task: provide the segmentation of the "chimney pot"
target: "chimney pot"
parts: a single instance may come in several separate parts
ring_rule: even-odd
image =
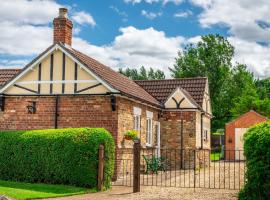
[[[68,9],[66,8],[59,8],[59,18],[68,18],[67,13],[68,13]]]

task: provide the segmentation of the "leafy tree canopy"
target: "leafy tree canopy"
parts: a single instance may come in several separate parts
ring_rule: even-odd
[[[131,68],[127,68],[123,70],[121,67],[118,72],[128,77],[133,80],[154,80],[165,79],[165,75],[163,71],[159,70],[154,70],[154,69],[150,67],[150,68],[148,71],[143,65],[139,70]]]
[[[183,51],[178,53],[174,67],[170,69],[171,73],[174,78],[195,77],[208,77],[211,99],[212,108],[214,117],[212,123],[213,130],[224,127],[225,123],[251,109],[253,109],[267,116],[270,116],[270,110],[266,108],[270,105],[269,95],[269,89],[266,88],[270,83],[269,79],[265,80],[258,80],[256,81],[252,73],[248,71],[246,65],[240,64],[232,65],[232,59],[234,55],[234,48],[227,39],[219,35],[211,35],[202,36],[201,41],[195,45],[193,44],[187,45]]]
[[[266,116],[270,117],[270,78],[261,80],[255,78],[253,74],[249,72],[246,65],[238,63],[234,65],[232,63],[232,59],[234,55],[234,48],[227,39],[219,35],[209,34],[211,35],[202,36],[201,41],[196,44],[190,44],[185,47],[184,50],[179,52],[174,66],[170,69],[172,77],[176,78],[197,77],[208,77],[213,115],[212,125],[213,131],[224,128],[225,123],[252,109]],[[150,68],[148,71],[143,65],[139,70],[128,68],[119,70],[120,73],[134,80],[143,80],[166,79],[163,71]]]
[[[270,100],[270,77],[265,79],[260,80],[256,80],[255,83],[258,90],[258,95],[259,93],[260,98],[264,99],[265,98],[269,98]]]

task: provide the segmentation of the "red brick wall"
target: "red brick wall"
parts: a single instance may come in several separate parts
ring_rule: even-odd
[[[55,99],[46,97],[42,98],[20,97],[6,97],[5,101],[5,105],[4,112],[0,112],[0,130],[24,130],[37,129],[54,128],[54,111]],[[26,106],[30,105],[29,101],[37,101],[37,110],[36,114],[28,114]]]
[[[183,119],[183,142],[184,146],[182,148],[187,148],[189,147],[195,149],[196,147],[196,112],[188,111],[182,112],[164,111],[161,120],[161,143],[163,148],[181,148],[181,123],[181,119]]]
[[[153,121],[158,121],[158,110],[148,106],[126,99],[117,96],[117,109],[113,113],[111,106],[111,101],[109,96],[65,96],[67,97],[60,96],[58,104],[58,128],[79,127],[104,127],[114,136],[117,146],[121,146],[123,141],[123,135],[126,130],[133,129],[134,125],[133,118],[133,106],[140,107],[142,110],[141,136],[143,140],[142,143],[145,143],[146,125],[146,110],[153,112]],[[55,109],[56,97],[6,97],[5,102],[5,108],[4,112],[0,112],[0,130],[20,130],[45,129],[54,128],[55,122]],[[32,101],[36,102],[37,109],[35,114],[28,114],[27,105],[31,105]],[[153,126],[153,132],[154,138],[156,132],[155,128]],[[120,133],[118,137],[118,132]]]
[[[106,96],[101,97],[101,96],[86,96],[82,97],[61,97],[59,101],[59,114],[58,123],[59,127],[64,127],[62,128],[71,127],[101,127],[106,128],[116,139],[117,135],[117,128],[118,130],[117,123],[118,119],[117,118],[117,111],[112,111],[110,97]]]
[[[117,111],[113,112],[111,109],[110,97],[102,96],[86,96],[74,97],[70,96],[68,97],[59,97],[59,109],[58,126],[59,128],[74,127],[103,127],[113,134],[116,139],[117,136]],[[0,113],[0,130],[20,130],[41,129],[54,128],[55,112],[55,97],[6,97],[5,104],[5,111]],[[26,106],[30,104],[29,101],[33,101],[37,102],[37,109],[36,114],[28,114]]]
[[[141,128],[139,133],[140,135],[139,136],[141,140],[141,144],[144,148],[146,144],[146,119],[147,121],[146,111],[154,112],[153,113],[153,146],[156,146],[156,123],[158,120],[158,116],[159,110],[149,106],[135,102],[125,98],[119,98],[121,97],[117,98],[118,110],[118,128],[119,126],[118,132],[119,130],[118,139],[118,147],[127,148],[128,148],[132,147],[133,143],[128,141],[124,140],[124,134],[127,130],[131,130],[134,129],[134,112],[132,108],[137,107],[141,109]]]
[[[54,43],[58,43],[61,42],[67,44],[71,46],[72,42],[72,29],[73,25],[71,21],[69,19],[65,18],[55,18],[53,22],[54,26]]]
[[[205,155],[198,150],[195,152],[196,146],[196,111],[187,111],[183,112],[175,111],[164,111],[161,120],[161,142],[162,148],[168,148],[170,153],[171,152],[173,156],[169,158],[171,167],[181,168],[180,164],[182,161],[182,168],[187,169],[194,169],[194,160],[195,158],[198,167],[200,159],[204,160],[204,165],[206,161],[208,163],[209,156],[208,155],[208,150],[205,150]],[[181,119],[183,119],[183,147],[181,147]],[[167,157],[167,150],[164,151],[164,156]],[[193,154],[196,153],[196,158]],[[176,148],[179,151],[175,151]],[[180,151],[181,148],[184,151]]]
[[[234,160],[235,158],[234,152],[235,148],[235,128],[248,128],[252,126],[262,122],[267,121],[267,118],[264,117],[253,111],[251,111],[241,116],[237,119],[225,125],[225,149],[227,150],[226,155],[225,154],[227,160]]]

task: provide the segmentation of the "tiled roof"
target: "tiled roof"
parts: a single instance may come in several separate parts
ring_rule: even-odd
[[[93,72],[113,88],[119,91],[125,95],[146,102],[156,106],[161,106],[160,102],[153,97],[141,87],[132,80],[121,74],[102,64],[96,60],[72,48],[68,48],[62,45],[61,45],[63,48],[74,56],[80,61],[84,64]]]
[[[178,87],[182,88],[187,91],[196,102],[197,103],[201,106],[203,101],[204,93],[207,81],[207,78],[203,77],[198,77],[194,78],[170,79],[160,80],[134,81],[143,88],[150,94],[158,100],[159,102],[164,103],[169,95]]]
[[[134,81],[111,69],[111,68],[104,65],[92,58],[72,48],[59,44],[63,48],[87,67],[94,73],[103,80],[109,85],[113,88],[117,90],[124,95],[159,107],[163,105],[170,94],[178,87],[179,87],[187,91],[190,95],[196,102],[198,105],[202,106],[202,104],[207,78],[190,78],[162,80],[138,81]],[[19,72],[24,70],[40,57],[54,46],[50,46],[48,49],[41,54],[25,67],[24,66],[23,70],[17,69],[0,69],[0,88],[18,74]]]
[[[19,72],[20,72],[20,69],[0,69],[0,88],[15,75]]]

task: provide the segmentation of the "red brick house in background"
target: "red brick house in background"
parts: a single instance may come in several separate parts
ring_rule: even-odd
[[[105,127],[114,137],[118,152],[125,147],[130,147],[131,143],[124,140],[123,135],[127,130],[134,129],[139,130],[142,147],[153,147],[159,149],[163,147],[184,149],[191,148],[210,149],[210,132],[211,108],[207,78],[192,78],[144,81],[133,81],[90,57],[72,48],[72,23],[67,17],[67,9],[61,8],[58,17],[54,19],[54,43],[21,70],[4,69],[0,70],[0,130],[17,130],[75,127]]]
[[[227,160],[242,160],[244,159],[243,150],[243,136],[246,131],[252,126],[266,121],[268,120],[268,118],[263,116],[256,112],[252,110],[248,112],[247,112],[231,122],[227,123],[225,129],[225,151],[226,149],[225,158]]]

